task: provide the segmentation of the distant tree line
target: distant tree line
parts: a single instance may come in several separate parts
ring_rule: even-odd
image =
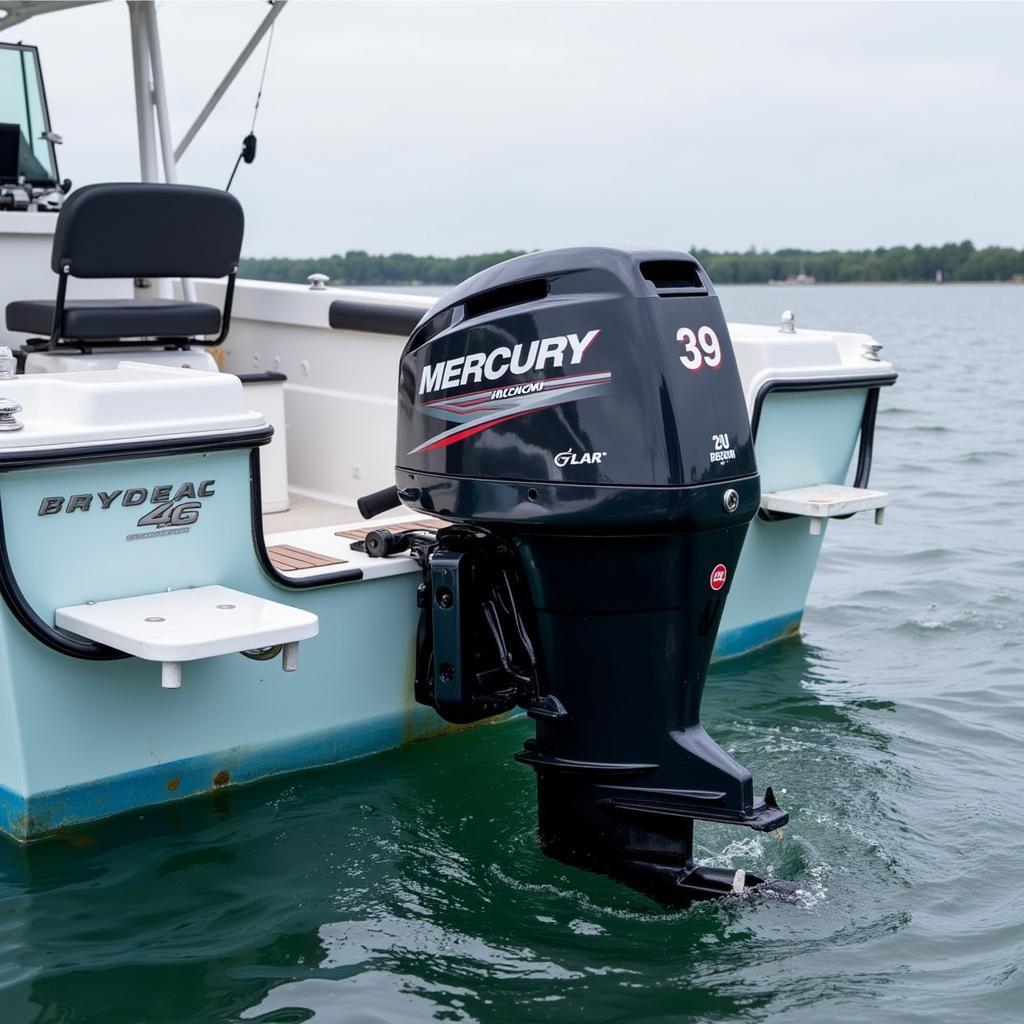
[[[971,241],[943,245],[884,248],[854,251],[785,249],[776,251],[715,252],[698,248],[691,249],[717,284],[781,282],[801,271],[821,282],[910,282],[933,281],[940,270],[945,281],[997,281],[1024,280],[1024,250],[994,247],[976,249]],[[523,253],[511,251],[454,257],[415,256],[407,253],[373,254],[358,250],[319,258],[243,258],[239,273],[246,278],[304,284],[311,273],[324,273],[337,285],[370,285],[453,284],[495,264]]]
[[[373,255],[363,251],[350,251],[325,257],[307,258],[243,258],[240,262],[240,276],[252,279],[297,283],[305,283],[309,275],[319,272],[328,275],[332,284],[355,286],[363,285],[420,284],[448,285],[457,283],[493,265],[522,254],[518,251],[510,251],[453,257],[415,256],[404,253]]]
[[[820,282],[910,282],[933,281],[940,270],[945,281],[1008,281],[1024,274],[1024,250],[992,247],[978,250],[970,241],[935,246],[896,247],[854,251],[815,251],[788,249],[772,252],[751,250],[743,253],[717,253],[700,249],[692,250],[716,283],[759,283],[784,280],[802,271]]]

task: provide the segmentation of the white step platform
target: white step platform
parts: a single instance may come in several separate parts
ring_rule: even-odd
[[[218,585],[212,585],[58,608],[55,615],[55,626],[142,659],[162,663],[162,686],[173,690],[181,685],[181,663],[226,654],[267,649],[282,645],[282,666],[285,671],[296,670],[298,642],[315,637],[320,630],[316,614]]]
[[[823,520],[873,510],[876,525],[882,523],[889,496],[887,492],[841,485],[823,484],[807,487],[762,493],[761,508],[768,511],[808,517],[810,521],[810,534],[820,535]]]

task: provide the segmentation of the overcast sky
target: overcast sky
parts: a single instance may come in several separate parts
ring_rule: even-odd
[[[277,23],[257,132],[260,149],[256,164],[241,167],[234,190],[247,208],[246,255],[320,255],[353,248],[443,255],[599,241],[630,241],[686,248],[866,247],[972,239],[978,244],[1024,245],[1024,4],[384,3],[291,1]],[[0,39],[39,45],[55,130],[63,134],[59,169],[77,183],[138,177],[127,6],[116,1],[40,17],[0,33]],[[176,142],[267,9],[257,0],[201,3],[166,0],[158,6]],[[264,51],[261,47],[181,162],[180,180],[223,187],[249,124]]]

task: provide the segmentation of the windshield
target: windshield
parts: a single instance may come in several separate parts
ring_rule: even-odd
[[[52,185],[57,183],[57,168],[36,47],[0,43],[0,182],[16,182],[21,178],[34,185]]]

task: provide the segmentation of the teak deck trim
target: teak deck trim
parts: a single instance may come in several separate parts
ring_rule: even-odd
[[[275,569],[282,572],[290,572],[345,563],[346,559],[321,554],[286,544],[281,544],[268,547],[267,552]]]

